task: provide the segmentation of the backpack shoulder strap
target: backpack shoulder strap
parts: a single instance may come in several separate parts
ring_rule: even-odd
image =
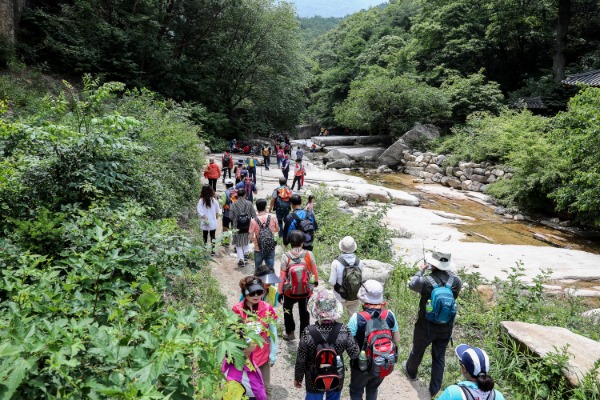
[[[328,336],[327,341],[328,344],[335,344],[337,340],[337,338],[341,329],[342,325],[341,323],[335,323],[334,327],[333,327]]]
[[[314,325],[309,325],[308,327],[309,333],[312,337],[316,345],[327,343],[323,336],[317,329]]]
[[[431,276],[426,276],[425,279],[431,284],[434,289],[440,286],[439,285]]]
[[[341,263],[344,267],[348,267],[349,265],[347,261],[341,256],[339,256],[336,260]]]
[[[362,311],[362,312],[357,313],[362,316],[367,322],[371,319],[371,315],[367,312],[366,311]]]
[[[470,390],[470,389],[463,385],[458,384],[459,387],[463,393],[464,398],[467,400],[476,400],[475,396],[474,396]]]
[[[449,274],[449,278],[444,286],[451,289],[453,284],[455,275],[451,273],[447,273]]]
[[[300,217],[294,212],[291,213],[293,219],[296,221],[296,229],[300,229],[300,227],[299,225],[301,221]]]
[[[382,320],[386,320],[389,313],[389,310],[387,309],[382,309],[381,314],[380,312],[380,317]]]
[[[271,215],[268,215],[267,218],[265,225],[266,227],[270,227],[270,225]]]

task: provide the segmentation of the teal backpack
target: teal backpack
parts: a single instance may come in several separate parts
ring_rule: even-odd
[[[425,319],[430,322],[437,324],[450,324],[454,321],[457,311],[456,303],[451,288],[454,281],[454,275],[449,273],[450,277],[444,286],[440,286],[431,276],[427,276],[426,278],[433,288],[430,300],[431,306],[431,310],[426,310]]]

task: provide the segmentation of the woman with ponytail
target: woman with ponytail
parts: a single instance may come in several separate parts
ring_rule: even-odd
[[[461,372],[465,380],[457,383],[448,387],[444,391],[436,400],[504,400],[504,396],[498,391],[494,389],[494,380],[489,374],[490,363],[488,355],[484,350],[464,344],[460,344],[455,351],[460,363],[461,368]]]

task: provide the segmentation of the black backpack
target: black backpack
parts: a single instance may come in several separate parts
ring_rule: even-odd
[[[342,281],[341,285],[337,285],[334,287],[343,299],[351,301],[358,299],[358,293],[362,284],[362,270],[359,268],[360,260],[356,257],[353,265],[351,265],[341,256],[336,259],[345,267],[343,273]]]
[[[222,162],[222,166],[226,168],[229,168],[231,159],[231,156],[226,154],[223,157]]]
[[[266,223],[263,225],[260,221],[258,217],[255,220],[259,227],[258,239],[258,243],[260,250],[263,255],[270,253],[275,250],[276,244],[273,234],[269,227],[270,223],[271,215],[268,215]]]
[[[250,225],[251,219],[248,208],[247,204],[246,206],[238,216],[236,220],[236,229],[237,227],[239,233],[248,233]]]
[[[341,357],[337,352],[335,348],[335,344],[342,325],[341,323],[335,323],[326,340],[314,325],[309,325],[308,330],[314,341],[316,346],[316,351],[313,364],[310,369],[309,375],[313,381],[316,389],[321,392],[340,389],[342,383],[344,372],[343,362]],[[338,365],[339,361],[343,365]]]
[[[294,212],[291,214],[296,222],[296,229],[300,230],[305,233],[306,239],[304,244],[307,245],[311,244],[313,240],[315,229],[316,231],[313,221],[310,219],[311,213],[307,212],[304,219],[300,219],[300,217]]]

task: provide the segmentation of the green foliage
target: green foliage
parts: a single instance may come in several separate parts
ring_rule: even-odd
[[[8,38],[0,33],[0,69],[7,68],[15,59],[15,52],[14,43]]]
[[[304,42],[309,43],[313,41],[318,37],[322,35],[328,31],[334,28],[340,22],[341,18],[331,17],[326,18],[319,15],[308,18],[299,18],[300,26],[304,40]]]
[[[339,256],[339,242],[344,236],[351,235],[358,245],[356,253],[359,258],[366,259],[375,259],[385,262],[392,261],[392,238],[394,233],[382,221],[383,216],[387,213],[387,206],[382,206],[370,211],[361,211],[358,215],[342,214],[337,209],[337,199],[329,194],[325,189],[319,189],[314,192],[316,199],[315,215],[320,229],[316,232],[314,253],[317,258],[317,264],[329,262]]]
[[[365,131],[397,137],[413,127],[416,122],[429,123],[435,123],[450,116],[450,109],[446,98],[442,91],[419,82],[412,77],[406,75],[395,77],[389,77],[382,75],[371,74],[363,79],[353,81],[348,98],[339,106],[335,108],[335,118],[340,124],[360,131]]]

